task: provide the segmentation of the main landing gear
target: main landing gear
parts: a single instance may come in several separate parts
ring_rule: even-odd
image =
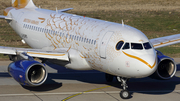
[[[120,93],[120,97],[123,99],[128,99],[130,96],[130,94],[128,90],[127,89],[128,87],[126,83],[129,79],[127,78],[119,77],[118,75],[117,80],[122,84],[120,85],[124,88],[123,89]],[[106,73],[105,75],[107,83],[108,82],[112,82],[114,77],[113,75],[109,74]]]

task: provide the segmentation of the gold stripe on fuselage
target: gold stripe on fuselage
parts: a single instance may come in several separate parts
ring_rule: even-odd
[[[142,59],[136,56],[131,55],[126,53],[122,51],[126,56],[136,59],[142,62],[152,69],[155,65],[156,63],[156,58],[154,64],[151,66],[149,63]]]

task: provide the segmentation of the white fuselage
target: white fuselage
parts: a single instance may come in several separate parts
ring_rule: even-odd
[[[79,56],[76,60],[78,61],[71,64],[64,65],[65,67],[70,68],[73,66],[76,66],[76,63],[81,62],[79,57],[83,59],[87,62],[86,64],[81,66],[87,67],[87,69],[93,69],[108,73],[114,75],[130,78],[139,78],[148,76],[154,72],[157,68],[157,60],[156,53],[153,47],[146,50],[144,43],[149,42],[148,38],[140,31],[134,28],[129,26],[111,22],[89,18],[71,14],[61,12],[57,13],[54,11],[46,10],[37,8],[35,9],[25,9],[27,8],[19,9],[14,9],[16,8],[10,10],[7,16],[11,16],[13,19],[9,24],[26,43],[33,48],[43,49],[47,50],[49,49],[54,50],[63,49],[68,51],[75,50],[79,52]],[[142,44],[142,49],[132,49],[132,43]],[[118,42],[122,41],[124,43],[118,51],[116,47]],[[125,43],[129,43],[129,48],[125,49],[121,49],[124,47]]]

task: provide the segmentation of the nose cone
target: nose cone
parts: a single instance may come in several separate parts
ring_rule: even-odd
[[[146,77],[152,74],[156,71],[157,67],[157,59],[155,54],[148,54],[141,56],[141,60],[139,60],[139,67],[136,68],[138,68],[137,72],[138,70],[139,77]]]
[[[123,51],[124,55],[124,56],[123,60],[120,61],[124,61],[126,64],[126,61],[129,61],[129,66],[125,65],[124,70],[125,71],[129,71],[125,73],[127,74],[123,74],[126,75],[128,75],[131,79],[132,77],[139,78],[146,77],[150,75],[156,71],[157,67],[157,62],[156,51],[155,53],[154,49],[149,49],[151,50],[146,51],[148,50],[136,51]]]

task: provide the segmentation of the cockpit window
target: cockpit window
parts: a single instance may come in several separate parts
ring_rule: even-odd
[[[124,47],[122,48],[125,49],[129,49],[130,47],[129,48],[129,43],[125,43]]]
[[[143,50],[141,49],[143,49],[142,44],[138,43],[131,43],[131,49]]]
[[[145,43],[143,43],[144,48],[147,49],[151,49],[152,48],[149,42]]]
[[[119,41],[116,46],[116,49],[119,50],[120,50],[122,46],[124,43],[123,41]]]

